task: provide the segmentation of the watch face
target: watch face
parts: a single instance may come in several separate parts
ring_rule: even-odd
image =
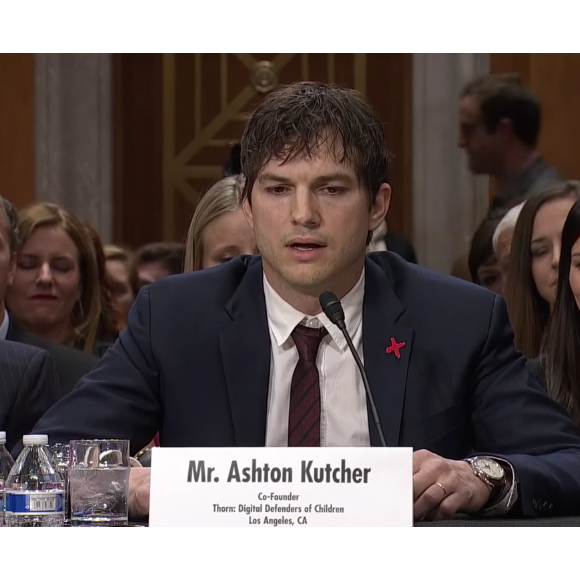
[[[503,479],[505,474],[504,470],[499,463],[492,459],[486,458],[477,458],[476,463],[477,467],[488,477],[493,480],[499,480]]]

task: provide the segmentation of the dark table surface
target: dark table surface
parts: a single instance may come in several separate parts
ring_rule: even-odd
[[[459,517],[454,519],[443,522],[419,522],[414,525],[418,528],[580,528],[580,517],[568,518],[517,519],[516,520],[504,519],[476,519],[465,517]],[[147,522],[142,521],[140,522],[130,522],[128,527],[139,528],[147,527]]]
[[[560,518],[522,519],[493,519],[489,518],[485,519],[476,519],[465,516],[459,516],[450,520],[442,522],[416,522],[415,528],[580,528],[580,517]],[[148,528],[147,520],[142,520],[138,521],[129,521],[129,528]]]
[[[450,520],[435,522],[419,522],[415,523],[415,527],[580,527],[580,516],[571,517],[549,518],[536,518],[520,519],[498,518],[483,518],[479,519],[459,516]]]

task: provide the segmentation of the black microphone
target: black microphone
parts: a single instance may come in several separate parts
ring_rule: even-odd
[[[340,301],[334,293],[329,291],[324,291],[318,299],[323,311],[330,321],[338,327],[342,332],[358,367],[362,378],[373,420],[379,436],[380,446],[387,447],[386,442],[370,386],[368,380],[365,369],[355,348],[346,327],[344,310]]]

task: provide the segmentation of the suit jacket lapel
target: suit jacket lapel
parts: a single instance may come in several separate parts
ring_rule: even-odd
[[[386,441],[388,446],[398,446],[408,369],[414,335],[413,330],[396,322],[405,310],[394,291],[391,281],[386,272],[367,258],[366,262],[365,293],[363,312],[363,341],[364,363]],[[369,429],[371,445],[379,446],[378,434],[369,409]]]
[[[260,260],[254,260],[250,264],[237,290],[225,308],[224,321],[218,330],[226,384],[229,395],[236,445],[242,447],[264,446],[266,437],[267,404],[268,398],[271,346],[263,288],[263,272]]]

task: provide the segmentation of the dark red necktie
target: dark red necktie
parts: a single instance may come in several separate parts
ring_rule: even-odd
[[[293,331],[292,336],[299,354],[299,359],[293,374],[291,386],[288,431],[288,447],[301,446],[320,447],[320,410],[321,406],[319,378],[319,374],[316,364],[317,354],[321,340],[327,333],[326,328],[310,328],[299,324]]]

